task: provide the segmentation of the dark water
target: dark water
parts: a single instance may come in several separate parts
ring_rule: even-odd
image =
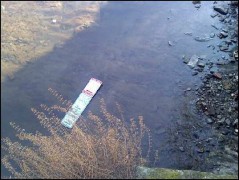
[[[28,131],[33,132],[39,128],[39,122],[30,111],[30,107],[37,107],[42,103],[50,105],[58,103],[49,93],[47,89],[51,87],[72,101],[76,99],[91,77],[95,77],[103,81],[103,86],[86,109],[99,114],[99,99],[104,98],[110,112],[115,113],[115,101],[121,105],[126,119],[143,115],[147,126],[152,130],[154,147],[160,149],[160,161],[158,166],[176,168],[181,164],[172,158],[171,152],[165,150],[172,145],[166,144],[168,136],[166,129],[175,126],[175,122],[184,118],[181,112],[185,103],[184,90],[189,87],[194,88],[200,84],[200,77],[191,75],[191,70],[183,63],[181,58],[183,54],[192,55],[208,55],[212,51],[206,46],[214,41],[204,42],[197,42],[193,38],[198,36],[208,35],[215,30],[211,25],[215,20],[210,17],[212,11],[212,2],[202,2],[202,6],[198,11],[191,2],[111,2],[101,8],[97,24],[75,35],[61,47],[40,58],[36,62],[28,65],[15,74],[16,80],[2,82],[1,103],[1,136],[14,138],[13,130],[9,127],[9,122],[13,121]],[[184,32],[192,32],[193,36],[186,36]],[[168,46],[168,41],[172,42],[174,46]]]

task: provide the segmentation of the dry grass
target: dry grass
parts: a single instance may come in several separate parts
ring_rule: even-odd
[[[57,106],[48,107],[45,105],[41,105],[42,110],[32,109],[32,111],[40,121],[41,125],[48,129],[50,133],[49,137],[38,132],[35,134],[25,132],[12,122],[11,124],[17,132],[17,137],[21,140],[29,140],[31,145],[25,146],[20,142],[13,142],[8,138],[1,139],[3,143],[2,148],[8,153],[2,159],[2,163],[11,173],[14,178],[55,178],[59,179],[86,178],[135,178],[136,166],[147,163],[142,157],[141,140],[146,135],[148,139],[149,147],[146,158],[150,154],[151,140],[149,130],[145,125],[143,121],[143,117],[139,116],[138,121],[131,119],[129,125],[125,124],[122,110],[118,104],[116,106],[122,117],[118,118],[108,112],[103,99],[101,101],[101,111],[104,118],[102,118],[89,112],[87,118],[80,118],[72,130],[64,128],[60,123],[61,119],[56,116],[56,111],[66,112],[71,107],[72,103],[66,100],[58,93],[49,88],[49,90],[52,94],[56,96],[61,103],[63,107]]]

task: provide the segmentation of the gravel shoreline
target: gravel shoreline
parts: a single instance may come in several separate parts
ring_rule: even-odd
[[[183,62],[189,66],[192,70],[192,76],[201,75],[202,85],[194,90],[188,87],[188,93],[195,93],[198,99],[190,99],[183,111],[186,114],[184,122],[178,122],[176,126],[171,129],[172,138],[170,140],[176,150],[181,153],[180,169],[186,168],[195,170],[212,172],[218,174],[238,174],[238,40],[238,3],[234,1],[228,3],[215,1],[213,7],[214,11],[210,18],[217,18],[222,27],[220,28],[215,25],[211,25],[217,30],[209,37],[201,38],[199,37],[195,39],[196,41],[205,42],[213,38],[220,40],[219,44],[208,45],[208,49],[212,47],[213,55],[222,52],[228,53],[217,60],[209,59],[195,55],[190,58],[183,56]],[[199,8],[202,6],[198,6],[194,8]]]

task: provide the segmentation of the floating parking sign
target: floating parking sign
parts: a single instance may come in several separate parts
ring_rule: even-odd
[[[94,78],[91,78],[90,80],[79,96],[74,103],[71,108],[66,114],[64,118],[62,119],[61,124],[65,126],[65,127],[72,128],[74,124],[79,118],[81,114],[82,114],[86,107],[90,102],[93,97],[96,93],[102,84],[102,82],[101,81]]]

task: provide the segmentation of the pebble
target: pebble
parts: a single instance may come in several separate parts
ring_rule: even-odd
[[[220,46],[219,49],[222,51],[227,51],[228,50],[228,46],[226,45],[222,45],[224,46]]]
[[[225,121],[227,125],[230,125],[231,123],[229,119],[226,119]]]
[[[58,21],[56,19],[52,19],[52,23],[56,23]]]
[[[201,4],[196,4],[194,7],[198,9],[201,7]]]
[[[212,124],[213,122],[214,121],[210,118],[208,118],[207,121],[208,124]]]
[[[214,13],[210,15],[213,19],[215,17],[219,15],[216,13]]]
[[[187,35],[192,36],[192,32],[186,32],[183,34]]]
[[[171,41],[168,41],[168,45],[171,46],[173,45]]]
[[[213,76],[218,79],[222,79],[222,75],[220,73],[216,72],[212,74],[214,75]]]
[[[215,33],[211,33],[210,36],[212,38],[216,37],[215,36]]]
[[[185,151],[183,147],[179,147],[179,149],[182,153],[183,152]]]
[[[198,148],[195,150],[199,153],[203,153],[204,151],[204,149],[202,148]]]
[[[215,63],[218,65],[224,65],[224,62],[223,61],[219,61]]]
[[[187,88],[186,91],[190,91],[191,89],[192,88]]]
[[[200,63],[199,61],[197,65],[200,67],[205,67],[205,63],[200,61]]]
[[[239,125],[238,124],[238,119],[237,119],[233,122],[233,126]]]
[[[215,73],[217,70],[217,68],[215,67],[213,67],[210,69],[210,73]]]
[[[225,32],[220,32],[220,36],[223,38],[227,37],[229,35]]]
[[[194,68],[198,62],[198,58],[200,58],[196,55],[193,55],[190,59],[188,63],[188,65],[190,68]]]
[[[197,70],[196,72],[195,70],[193,73],[192,71],[192,76],[194,76],[198,74]]]
[[[223,6],[216,5],[213,7],[215,11],[219,12],[220,14],[225,15],[228,13],[228,9],[226,8],[221,7]]]

